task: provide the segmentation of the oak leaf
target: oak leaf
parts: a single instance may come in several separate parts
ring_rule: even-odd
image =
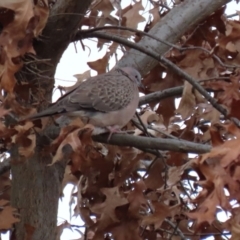
[[[145,9],[143,7],[141,1],[138,1],[140,2],[136,2],[134,5],[130,5],[129,8],[129,10],[123,14],[123,18],[125,18],[126,19],[125,26],[136,29],[139,23],[145,21],[145,18],[138,12]]]
[[[110,54],[108,52],[103,56],[104,57],[95,61],[89,62],[87,62],[87,63],[90,68],[96,71],[97,71],[98,74],[101,74],[106,73],[107,63],[108,65],[109,59]]]
[[[128,203],[128,201],[122,194],[119,190],[119,187],[115,187],[111,188],[102,188],[101,191],[106,197],[105,202],[96,204],[90,208],[93,213],[101,214],[100,215],[101,222],[98,227],[102,229],[103,229],[112,223],[119,222],[119,220],[116,216],[115,211],[116,207],[118,207],[124,205]]]
[[[13,215],[15,215],[17,214],[16,209],[8,205],[8,201],[6,200],[0,200],[0,204],[1,208],[3,208],[0,213],[0,229],[4,229],[4,230],[9,229],[13,226],[11,225],[20,221],[20,220]]]

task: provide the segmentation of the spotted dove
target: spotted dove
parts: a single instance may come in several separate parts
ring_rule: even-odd
[[[141,84],[141,75],[137,70],[131,67],[126,67],[122,68],[117,68],[107,73],[92,77],[88,79],[75,88],[59,98],[57,102],[52,104],[45,110],[27,118],[28,120],[32,120],[44,117],[60,114],[65,114],[70,117],[80,117],[82,120],[95,126],[95,127],[106,128],[112,133],[117,132],[132,119],[139,102],[139,93],[138,88]]]

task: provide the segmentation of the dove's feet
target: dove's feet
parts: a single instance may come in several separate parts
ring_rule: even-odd
[[[132,133],[132,130],[128,131],[125,131],[121,130],[121,128],[117,125],[112,125],[114,126],[110,126],[106,127],[110,133],[108,138],[107,141],[109,141],[110,140],[113,133]]]
[[[118,125],[112,125],[114,126],[110,126],[106,127],[110,133],[107,140],[108,142],[110,140],[113,133],[122,133],[123,132]]]

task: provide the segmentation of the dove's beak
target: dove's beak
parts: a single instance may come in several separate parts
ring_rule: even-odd
[[[141,89],[145,90],[145,87],[142,82],[141,82],[139,86]]]

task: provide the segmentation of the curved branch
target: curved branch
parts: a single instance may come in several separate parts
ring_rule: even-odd
[[[161,39],[170,43],[176,43],[184,33],[194,27],[218,9],[222,6],[231,0],[222,0],[214,1],[204,0],[198,1],[186,0],[174,7],[157,23],[155,25],[148,33],[152,35],[161,37]],[[157,64],[156,60],[149,57],[136,51],[135,49],[131,49],[118,63],[119,66],[126,66],[131,65],[141,70],[144,76],[148,72]],[[161,55],[165,53],[169,50],[169,46],[158,42],[148,37],[143,37],[139,43],[142,48],[150,48]],[[139,56],[136,60],[136,53]]]
[[[140,97],[139,106],[146,104],[151,102],[158,101],[171,97],[177,96],[181,96],[183,91],[183,86],[179,86],[181,87],[175,87],[163,90],[164,91],[159,91],[145,95],[145,96]]]
[[[121,146],[128,146],[143,149],[147,148],[148,149],[155,149],[167,151],[185,152],[188,153],[197,153],[199,154],[208,152],[212,149],[210,145],[199,144],[188,141],[182,140],[168,139],[156,138],[137,136],[135,136],[127,134],[113,134],[111,138],[108,143],[108,138],[109,134],[107,133],[108,134],[104,134],[92,136],[92,139],[95,141],[107,144],[111,144]]]
[[[51,58],[51,64],[52,62],[55,68],[65,50],[70,42],[71,38],[73,34],[77,29],[92,1],[92,0],[79,1],[75,0],[67,0],[69,1],[62,0],[58,0],[54,5],[53,9],[51,11],[46,27],[45,27],[41,37],[39,40],[35,41],[35,45],[34,47],[37,53],[40,58]]]
[[[232,65],[224,64],[220,58],[215,54],[211,53],[213,52],[203,47],[197,46],[193,46],[183,47],[176,45],[157,37],[145,32],[140,30],[127,27],[117,26],[104,26],[102,27],[98,27],[86,30],[82,30],[79,32],[86,33],[91,33],[103,30],[117,29],[131,31],[129,32],[134,32],[144,36],[146,36],[159,42],[164,44],[170,48],[174,48],[180,51],[181,52],[189,50],[193,50],[198,49],[208,54],[220,64],[221,66],[231,68],[240,68],[240,66],[238,65]]]
[[[153,58],[153,59],[157,60],[170,69],[176,74],[180,76],[185,80],[189,82],[192,86],[204,96],[212,105],[215,108],[227,118],[229,118],[228,115],[227,110],[223,107],[217,103],[217,100],[210,96],[206,90],[192,77],[177,66],[163,56],[160,56],[150,49],[146,49],[139,45],[125,39],[113,35],[109,35],[101,32],[87,33],[80,32],[75,35],[75,40],[79,40],[79,39],[96,37],[109,40],[123,44],[129,47],[137,50]],[[235,118],[231,118],[232,121],[238,126],[240,126],[239,124],[239,120]]]
[[[183,90],[183,86],[178,86],[180,87],[174,87],[166,89],[161,91],[157,91],[140,97],[139,106],[141,106],[148,103],[156,101],[157,102],[158,102],[164,99],[171,97],[181,97]],[[210,89],[207,88],[206,90],[210,92],[216,92],[216,90]]]

